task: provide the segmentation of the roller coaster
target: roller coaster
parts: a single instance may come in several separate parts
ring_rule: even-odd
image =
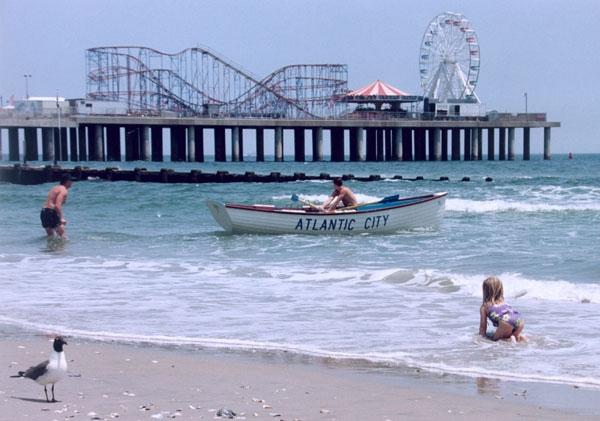
[[[282,118],[315,119],[334,118],[347,112],[347,104],[340,100],[348,91],[348,65],[338,64],[305,64],[285,66],[260,79],[233,62],[205,47],[189,48],[174,54],[167,54],[151,48],[132,46],[111,46],[86,49],[86,66],[87,70],[86,93],[88,100],[113,101],[126,105],[128,114],[161,115],[171,113],[186,116],[197,116],[244,118]]]

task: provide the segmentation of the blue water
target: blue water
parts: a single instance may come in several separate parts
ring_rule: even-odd
[[[118,163],[121,168],[134,167],[215,170],[320,174],[395,175],[433,179],[448,175],[450,182],[389,180],[347,183],[364,201],[399,193],[403,196],[449,191],[443,223],[438,229],[426,229],[386,235],[335,236],[269,235],[227,235],[214,222],[203,202],[209,198],[227,202],[289,204],[292,193],[300,194],[310,200],[323,200],[330,191],[330,182],[298,182],[282,184],[232,184],[172,185],[90,181],[74,183],[66,209],[70,241],[65,244],[48,243],[39,224],[39,211],[50,185],[28,186],[0,184],[0,325],[90,337],[245,349],[286,350],[304,354],[357,359],[390,367],[414,367],[446,373],[586,385],[600,388],[600,334],[600,155],[580,155],[569,161],[563,155],[544,162],[538,155],[528,162],[293,163],[224,163],[186,164]],[[494,273],[504,282],[506,300],[525,315],[528,344],[492,343],[477,336],[482,279]],[[469,175],[471,182],[459,181]]]

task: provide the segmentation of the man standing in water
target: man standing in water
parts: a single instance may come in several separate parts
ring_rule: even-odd
[[[68,189],[72,186],[73,180],[69,174],[63,174],[61,177],[60,184],[52,188],[49,192],[40,215],[41,222],[49,238],[57,235],[61,238],[66,238],[65,231],[65,226],[67,222],[64,218],[63,208],[68,196]]]
[[[325,211],[331,211],[335,210],[338,206],[341,201],[344,207],[350,206],[354,206],[358,204],[356,197],[352,191],[347,187],[343,186],[343,181],[339,178],[335,178],[333,181],[334,190],[329,199],[324,203],[323,207]]]

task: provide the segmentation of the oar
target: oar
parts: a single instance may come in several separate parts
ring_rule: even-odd
[[[294,202],[299,202],[309,206],[312,208],[322,211],[322,208],[308,201],[302,200],[297,194],[293,194],[290,199]]]

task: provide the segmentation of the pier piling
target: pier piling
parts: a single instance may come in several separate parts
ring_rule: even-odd
[[[495,160],[495,129],[493,128],[488,128],[488,160],[493,161],[491,160]]]
[[[340,128],[332,128],[331,131],[331,160],[334,162],[343,162],[345,153],[344,142],[344,129]]]
[[[544,160],[550,160],[551,158],[551,128],[549,127],[545,127],[544,130],[544,150],[543,157],[544,155]]]
[[[121,157],[120,136],[120,127],[115,125],[111,125],[106,127],[106,142],[107,146],[106,157],[107,161],[120,161]]]
[[[14,127],[8,128],[9,154],[9,161],[20,161],[20,149],[18,133],[18,128]]]
[[[376,161],[383,161],[384,159],[384,134],[385,130],[383,129],[378,129],[380,128],[376,129]]]
[[[256,161],[259,162],[263,162],[264,160],[264,129],[262,128],[257,128],[256,131]]]
[[[42,159],[45,161],[53,161],[55,156],[54,145],[54,128],[43,127],[42,130]]]
[[[294,160],[297,162],[305,162],[305,132],[304,128],[300,127],[296,127],[294,130]]]
[[[426,161],[426,132],[424,128],[416,128],[415,131],[415,149],[414,153],[415,157],[415,161]]]
[[[394,127],[392,132],[393,148],[392,158],[396,161],[403,161],[403,129],[399,127]]]
[[[79,160],[78,145],[77,133],[77,129],[76,127],[73,127],[69,128],[69,141],[70,161],[75,162]],[[37,145],[36,148],[37,150]]]
[[[478,128],[477,130],[478,136],[477,155],[477,160],[482,160],[483,152],[483,130],[482,128]]]
[[[68,148],[67,127],[61,127],[59,128],[55,128],[55,134],[56,154],[57,158],[61,161],[68,161]]]
[[[523,127],[523,160],[530,160],[530,129],[529,127],[525,127],[524,129]]]
[[[214,130],[214,139],[215,161],[220,162],[224,162],[226,161],[225,128],[223,127],[216,127]]]
[[[282,162],[284,157],[283,155],[284,149],[283,128],[281,127],[276,127],[275,130],[274,138],[275,146],[274,144],[275,160],[277,162]]]
[[[403,154],[402,161],[413,161],[413,130],[410,128],[402,128],[402,148]]]
[[[349,138],[349,158],[351,162],[355,162],[359,160],[359,140],[358,142],[359,131],[363,132],[360,128],[354,127],[350,129]]]
[[[195,154],[194,159],[197,162],[205,162],[204,153],[204,130],[202,126],[193,126],[194,135],[194,150]]]
[[[195,139],[196,131],[194,126],[189,126],[186,128],[187,140],[187,155],[186,160],[189,162],[194,162],[196,159],[196,143]]]
[[[515,128],[510,127],[512,128],[508,128],[508,160],[512,161],[515,160]]]
[[[94,148],[92,152],[92,156],[91,160],[98,161],[104,161],[104,127],[101,125],[94,125]]]
[[[451,156],[452,161],[460,161],[460,150],[461,134],[461,130],[456,128],[451,129],[452,144],[451,151],[452,149]]]
[[[430,128],[426,130],[427,142],[427,146],[428,154],[427,158],[430,162],[435,160],[435,156],[434,133],[435,129],[434,128]]]
[[[384,160],[386,161],[390,161],[394,160],[393,153],[392,134],[392,130],[390,129],[384,129],[385,137],[385,155]]]
[[[184,162],[186,159],[186,128],[183,126],[171,126],[170,130],[171,138],[171,162]]]
[[[231,160],[234,162],[239,162],[240,160],[240,128],[238,127],[232,127],[231,130]]]
[[[366,128],[366,161],[376,161],[377,157],[377,134],[375,128]]]
[[[77,126],[78,137],[78,143],[79,161],[88,161],[88,147],[87,149],[88,140],[86,126],[82,125]],[[43,134],[43,129],[42,130],[42,136]]]
[[[151,153],[152,161],[157,162],[163,162],[163,128],[160,126],[152,126],[151,131],[151,142],[152,146]]]
[[[471,150],[471,146],[472,144],[471,139],[473,130],[471,129],[465,129],[464,131],[463,152],[463,157],[464,161],[469,161],[472,159]]]
[[[140,158],[145,161],[150,161],[152,158],[151,130],[150,126],[142,126],[141,129],[141,137],[142,137],[140,145]]]
[[[504,161],[502,160],[506,160],[506,128],[499,128],[499,160]]]
[[[447,129],[441,129],[442,149],[442,153],[441,157],[442,161],[448,161],[448,145],[449,147],[448,138],[449,130]]]
[[[24,155],[26,161],[38,161],[37,135],[37,128],[33,127],[26,127],[24,130],[25,148]]]
[[[433,129],[433,145],[434,153],[433,153],[435,162],[436,161],[440,161],[441,159],[442,148],[441,139],[441,130],[440,128],[437,128]]]
[[[479,137],[480,133],[478,128],[473,128],[471,131],[471,160],[479,160]]]
[[[127,125],[129,126],[125,126],[125,161],[135,161],[140,160],[141,156],[140,152],[141,148],[141,145],[143,142],[141,138],[141,127],[139,126]]]

